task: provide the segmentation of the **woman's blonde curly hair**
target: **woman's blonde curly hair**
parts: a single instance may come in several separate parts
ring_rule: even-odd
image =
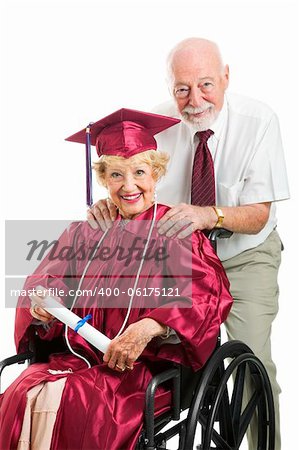
[[[158,152],[154,150],[147,150],[131,157],[130,159],[135,162],[136,161],[148,164],[152,169],[152,174],[155,181],[159,181],[162,176],[165,175],[168,161],[169,161],[169,155],[164,152]],[[99,183],[106,187],[107,187],[106,180],[106,170],[107,166],[111,165],[116,161],[125,161],[128,159],[121,156],[113,156],[103,155],[98,162],[93,163],[93,169],[95,170],[97,179]]]

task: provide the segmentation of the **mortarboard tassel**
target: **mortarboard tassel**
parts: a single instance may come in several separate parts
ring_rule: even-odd
[[[93,203],[92,192],[92,179],[91,158],[91,149],[90,138],[92,122],[86,127],[86,202],[88,207],[91,207]]]

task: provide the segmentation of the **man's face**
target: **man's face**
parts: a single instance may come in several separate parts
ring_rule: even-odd
[[[229,75],[228,66],[222,67],[217,59],[205,55],[201,56],[190,53],[174,59],[173,63],[172,80],[173,94],[179,111],[182,116],[183,120],[196,126],[199,131],[204,131],[210,127],[216,119],[223,105],[225,91],[228,85]]]

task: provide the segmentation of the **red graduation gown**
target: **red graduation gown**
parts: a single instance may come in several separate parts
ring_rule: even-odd
[[[144,395],[147,386],[153,375],[168,367],[172,360],[197,370],[203,366],[215,346],[220,324],[225,320],[232,303],[228,281],[224,271],[207,238],[200,232],[195,232],[190,240],[167,239],[167,257],[157,262],[158,257],[145,260],[137,287],[146,295],[135,297],[127,326],[144,317],[150,317],[172,328],[180,339],[180,343],[161,345],[161,339],[157,338],[151,341],[135,365],[134,370],[118,373],[108,368],[102,361],[102,354],[72,330],[68,334],[71,346],[91,362],[92,366],[89,370],[85,363],[62,348],[62,353],[53,354],[48,363],[37,363],[26,369],[5,392],[0,399],[0,449],[15,449],[21,431],[27,391],[40,382],[56,380],[60,376],[49,373],[48,369],[59,370],[73,369],[68,375],[52,436],[51,450],[80,449],[129,450],[134,448],[143,423]],[[101,237],[103,232],[91,230],[89,224],[80,222],[72,224],[60,237],[56,255],[60,252],[60,258],[46,257],[33,274],[27,280],[24,288],[29,289],[38,285],[63,289],[66,293],[72,288],[76,288],[87,261],[83,256],[83,248],[91,248]],[[130,260],[119,257],[120,253],[115,253],[107,259],[103,257],[92,261],[80,289],[92,290],[96,287],[115,289],[121,286],[121,291],[132,288],[140,262],[137,257]],[[81,317],[92,314],[91,324],[112,339],[118,333],[126,314],[129,296],[88,295],[72,310]],[[16,311],[15,336],[17,352],[25,351],[34,331],[43,339],[50,340],[64,333],[64,325],[56,320],[48,331],[41,326],[34,326],[29,310],[30,298],[24,297],[19,300],[19,306]],[[153,212],[153,207],[143,213],[122,230],[120,217],[102,243],[111,250],[120,245],[125,246],[134,239],[135,228],[130,225],[139,222],[138,233],[142,230],[146,239]],[[180,297],[176,298],[167,297],[162,299],[168,305],[161,306],[161,294],[146,299],[147,288],[157,288],[160,294],[166,282],[167,287],[178,286]],[[160,413],[169,408],[170,396],[166,389],[161,387],[157,392],[156,412]],[[162,248],[165,239],[156,233],[153,248]],[[158,204],[157,221],[161,218],[169,208]],[[64,257],[69,248],[75,249],[77,254],[75,258]],[[192,268],[189,277],[185,270],[191,264]]]

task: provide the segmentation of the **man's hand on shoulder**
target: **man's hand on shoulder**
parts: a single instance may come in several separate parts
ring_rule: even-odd
[[[212,206],[202,207],[182,203],[171,208],[161,219],[158,224],[158,230],[160,234],[165,234],[168,238],[176,234],[179,239],[182,239],[190,235],[193,231],[198,230],[212,229],[215,225],[217,221],[217,216]]]
[[[111,200],[109,198],[100,200],[94,204],[91,208],[87,210],[87,219],[91,227],[95,229],[100,228],[103,232],[112,227],[113,222],[117,216],[117,209]]]
[[[160,234],[165,234],[168,238],[176,234],[178,238],[182,239],[188,236],[195,230],[210,230],[214,228],[218,220],[218,217],[212,205],[203,207],[190,205],[182,203],[171,208],[161,219],[158,224],[158,230]],[[261,203],[231,207],[220,206],[224,216],[222,227],[235,233],[252,234],[256,234],[260,232],[268,221],[270,212],[271,202],[265,202]]]

